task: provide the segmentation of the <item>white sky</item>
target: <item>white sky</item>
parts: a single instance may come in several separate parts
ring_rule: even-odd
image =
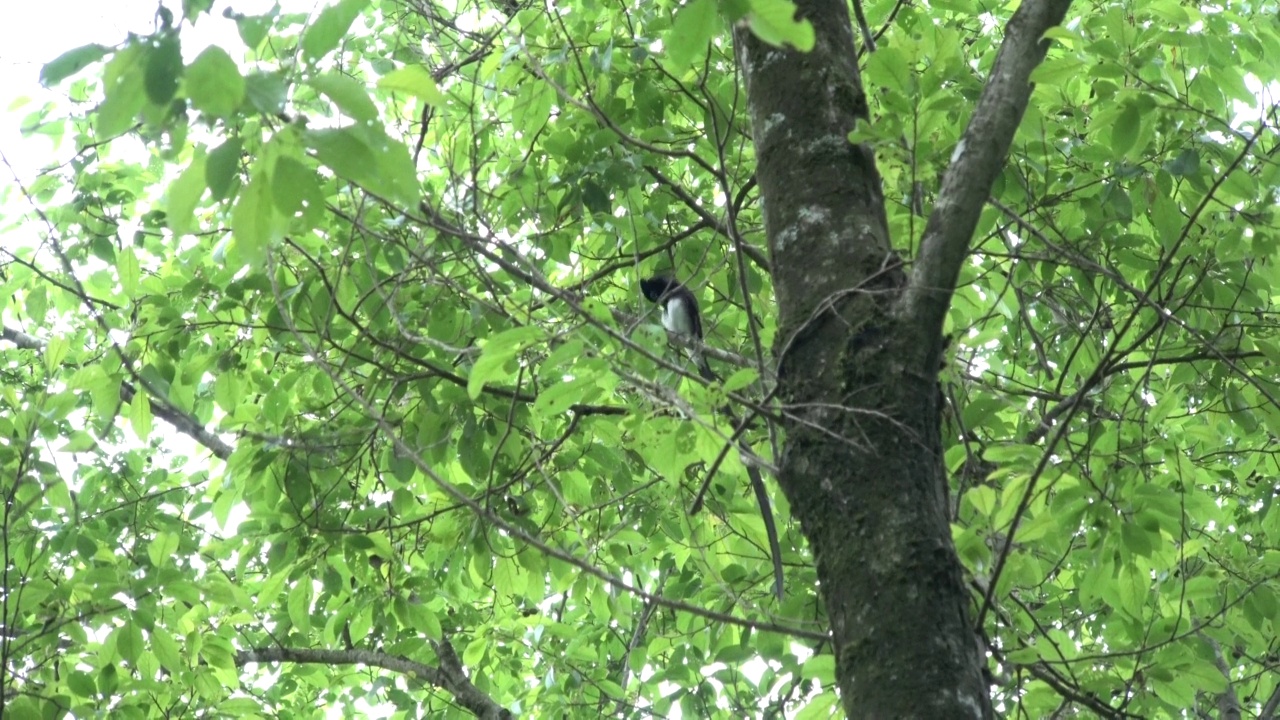
[[[5,68],[0,91],[11,97],[38,86],[38,75],[40,67],[66,50],[93,42],[113,44],[122,39],[128,30],[145,28],[158,5],[153,0],[43,0],[38,3],[16,3],[5,8],[5,22],[0,24],[0,67]]]
[[[109,46],[119,45],[130,31],[146,35],[156,26],[155,14],[160,2],[156,0],[41,0],[37,2],[13,2],[6,5],[0,28],[0,148],[15,166],[24,181],[31,182],[40,166],[54,162],[50,142],[42,136],[22,138],[19,130],[22,119],[46,101],[61,96],[75,75],[49,91],[39,85],[39,73],[42,66],[68,50],[95,42]],[[215,0],[210,13],[202,14],[194,26],[182,28],[183,53],[189,60],[210,44],[220,44],[234,55],[242,47],[233,21],[221,16],[228,7],[240,13],[259,14],[268,11],[273,4],[272,0]],[[324,0],[302,0],[281,2],[296,9],[323,8]],[[177,20],[181,17],[181,0],[165,0]],[[0,188],[12,183],[7,169],[0,169]],[[65,145],[57,150],[57,158],[67,158],[75,149]],[[101,71],[98,65],[83,71],[86,77]],[[24,106],[14,107],[14,102],[23,97],[30,99]]]
[[[19,129],[22,118],[58,93],[43,90],[38,80],[41,67],[67,50],[94,42],[113,46],[125,38],[129,30],[141,31],[150,27],[157,5],[154,0],[42,0],[38,2],[10,3],[4,10],[5,20],[0,25],[0,148],[14,165],[25,182],[32,180],[40,164],[50,162],[50,142],[42,137],[22,138]],[[0,177],[0,185],[9,185],[11,181],[7,168]],[[14,101],[23,97],[31,99],[25,106],[13,108]],[[60,148],[58,156],[74,151],[69,148]]]

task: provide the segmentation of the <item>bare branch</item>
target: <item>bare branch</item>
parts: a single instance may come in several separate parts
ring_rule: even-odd
[[[192,416],[159,399],[153,397],[148,399],[152,415],[165,421],[174,427],[180,433],[188,436],[207,449],[220,459],[227,460],[235,449],[207,430]],[[8,327],[3,327],[0,331],[0,339],[12,342],[21,349],[39,352],[44,351],[45,343],[41,339]],[[134,384],[126,380],[121,382],[120,397],[125,402],[132,402],[136,396],[138,391]]]
[[[450,692],[455,702],[471,711],[476,717],[488,720],[502,720],[512,717],[510,712],[474,685],[467,676],[452,646],[446,640],[433,644],[441,661],[438,667],[381,652],[355,649],[321,649],[270,647],[239,651],[235,658],[236,666],[243,666],[249,663],[280,663],[339,665],[359,664],[404,674]]]

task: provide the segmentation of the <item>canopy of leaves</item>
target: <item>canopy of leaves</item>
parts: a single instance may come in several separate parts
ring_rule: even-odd
[[[788,0],[660,1],[639,4],[339,0],[312,13],[241,14],[189,0],[143,34],[71,50],[45,66],[40,80],[65,98],[29,111],[24,128],[54,141],[56,163],[7,187],[0,250],[0,478],[3,579],[0,597],[0,711],[15,718],[74,716],[323,717],[330,713],[429,716],[827,717],[834,706],[833,669],[811,556],[777,492],[787,599],[774,601],[765,529],[721,408],[727,401],[769,416],[772,297],[744,98],[726,23],[744,23],[763,40],[804,50],[814,35]],[[1280,476],[1280,347],[1275,84],[1280,53],[1275,3],[1234,0],[1209,8],[1166,0],[1080,1],[1037,74],[1032,104],[979,229],[952,308],[950,358],[943,375],[956,544],[970,574],[999,711],[1010,716],[1184,717],[1242,708],[1246,716],[1273,717],[1279,704],[1280,510],[1273,508]],[[865,2],[879,48],[861,58],[873,120],[852,133],[877,151],[895,245],[909,262],[936,188],[996,54],[1008,9],[959,0],[913,3]],[[671,271],[697,291],[721,384],[699,384],[656,324],[636,280]],[[745,436],[766,467],[785,441],[759,421]],[[228,41],[202,49],[184,44],[193,23],[223,25]],[[686,509],[712,466],[708,510],[691,518]]]

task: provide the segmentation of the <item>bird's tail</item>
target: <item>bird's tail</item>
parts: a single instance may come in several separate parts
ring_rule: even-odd
[[[705,380],[712,382],[718,381],[719,377],[711,370],[707,361],[704,353],[695,350],[692,358],[697,366],[699,374]]]

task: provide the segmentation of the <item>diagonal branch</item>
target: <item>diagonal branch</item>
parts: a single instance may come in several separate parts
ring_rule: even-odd
[[[1033,86],[1028,80],[1032,71],[1043,60],[1050,42],[1042,37],[1047,29],[1062,22],[1072,0],[1030,0],[1022,4],[1007,26],[1005,38],[970,122],[953,153],[934,208],[929,217],[900,312],[919,336],[917,364],[927,363],[940,335],[959,271],[992,184],[1003,167],[1015,133],[1027,106]]]
[[[238,651],[235,657],[235,664],[240,667],[250,663],[279,663],[338,665],[358,664],[403,674],[450,692],[457,703],[473,713],[476,717],[488,720],[504,720],[512,717],[511,713],[474,685],[467,676],[452,646],[446,640],[434,644],[441,661],[438,667],[377,651],[359,650],[268,647]]]
[[[191,415],[153,395],[148,398],[151,414],[170,424],[179,432],[191,438],[221,460],[227,460],[233,452],[234,448],[209,431]],[[20,349],[42,352],[45,348],[45,342],[39,338],[8,327],[2,327],[0,331],[0,338],[13,343]],[[120,388],[120,397],[125,402],[132,402],[138,393],[136,386],[128,380],[122,380]]]

